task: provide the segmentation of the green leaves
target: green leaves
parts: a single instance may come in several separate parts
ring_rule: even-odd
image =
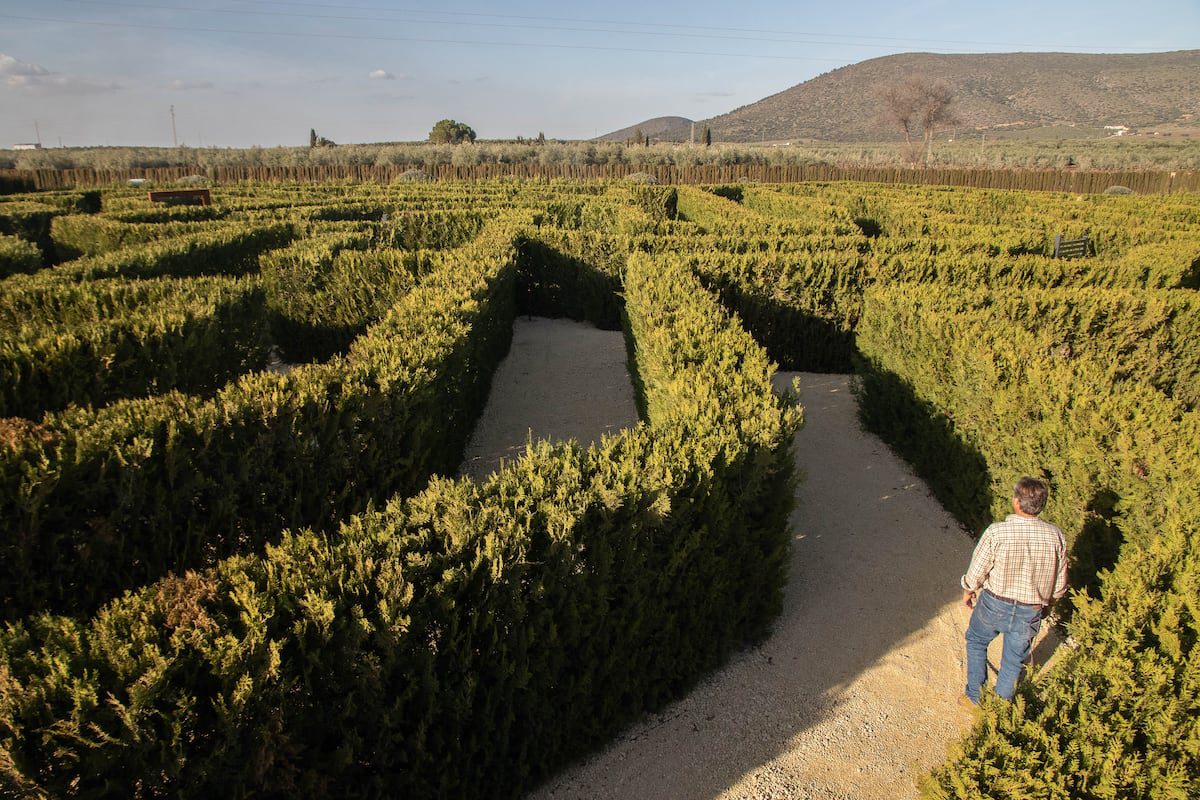
[[[12,466],[53,467],[36,481],[71,485],[26,520],[35,525],[70,498],[93,509],[104,499],[69,471],[99,458],[97,485],[120,499],[107,530],[120,547],[120,556],[89,564],[94,576],[121,574],[120,558],[167,565],[176,571],[105,605],[89,623],[36,614],[0,635],[0,724],[7,780],[38,792],[196,795],[265,793],[373,796],[511,796],[594,745],[646,708],[662,706],[744,641],[763,634],[780,603],[791,497],[791,442],[800,411],[772,391],[767,356],[676,258],[637,257],[629,267],[625,304],[608,296],[626,273],[621,245],[611,231],[546,231],[544,241],[516,214],[503,217],[467,246],[439,252],[312,248],[296,245],[269,258],[280,286],[294,287],[294,298],[347,292],[346,313],[379,318],[339,357],[279,376],[247,375],[206,403],[178,395],[46,418],[53,437],[35,451],[36,425],[15,428]],[[560,268],[567,277],[542,297],[567,314],[626,317],[653,411],[648,422],[588,450],[542,442],[481,484],[440,478],[430,473],[452,471],[512,327],[518,273],[553,280]],[[86,316],[94,305],[61,301],[53,313]],[[295,517],[270,510],[279,499],[301,504]],[[168,560],[155,549],[164,537],[183,547]],[[203,553],[196,572],[183,572],[184,553]],[[332,503],[328,491],[347,486],[351,494]],[[69,575],[65,560],[45,574]],[[364,499],[387,505],[363,512]]]

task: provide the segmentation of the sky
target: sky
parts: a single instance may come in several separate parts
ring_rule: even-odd
[[[0,148],[39,139],[45,147],[107,145],[227,147],[307,145],[310,128],[338,143],[421,140],[439,119],[452,118],[470,124],[482,139],[529,137],[588,139],[657,116],[713,117],[848,64],[902,52],[970,53],[1035,51],[1133,53],[1200,48],[1200,0],[976,2],[972,0],[923,0],[809,3],[798,0],[568,3],[533,0],[488,3],[481,0],[350,0],[343,2],[252,0],[0,0]]]

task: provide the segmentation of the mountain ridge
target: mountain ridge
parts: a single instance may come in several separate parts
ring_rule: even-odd
[[[897,133],[877,124],[877,88],[917,75],[947,81],[954,92],[958,129],[979,131],[1056,126],[1145,128],[1160,125],[1195,126],[1200,133],[1200,49],[1161,53],[1133,54],[1022,53],[955,54],[905,53],[866,60],[828,72],[752,103],[694,124],[711,128],[715,140],[733,142],[800,140],[864,141],[891,138]],[[643,130],[648,135],[670,141],[687,141],[692,127],[690,121],[656,134]]]
[[[690,136],[690,128],[693,123],[691,119],[679,116],[664,116],[650,119],[612,132],[595,138],[593,141],[606,141],[623,143],[636,138],[636,134],[640,131],[643,136],[658,137],[666,131],[674,129],[687,129]]]

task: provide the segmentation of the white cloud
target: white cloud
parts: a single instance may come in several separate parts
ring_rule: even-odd
[[[4,53],[0,53],[0,75],[22,77],[29,77],[49,75],[49,70],[39,65],[21,61]]]
[[[179,79],[171,81],[168,85],[168,88],[181,91],[203,89],[209,89],[214,88],[214,84],[210,81],[186,81]]]
[[[369,73],[368,77],[372,80],[395,80],[396,76],[388,71],[381,69],[377,69]]]
[[[40,65],[24,62],[6,54],[0,54],[0,76],[6,86],[20,88],[46,94],[85,95],[112,91],[120,88],[117,83],[96,81],[86,78],[52,71]]]

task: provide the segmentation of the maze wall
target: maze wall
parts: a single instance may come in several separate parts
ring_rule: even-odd
[[[0,787],[30,795],[516,796],[643,713],[675,698],[738,647],[768,633],[786,577],[792,434],[802,420],[793,400],[770,390],[773,368],[857,372],[863,420],[918,466],[945,505],[975,530],[992,517],[1020,474],[1043,474],[1054,487],[1049,515],[1069,533],[1078,595],[1071,627],[1080,647],[1011,707],[993,703],[960,752],[928,781],[930,796],[1015,796],[1067,785],[1070,795],[1186,796],[1198,779],[1194,736],[1197,620],[1197,290],[1200,280],[1200,218],[1194,198],[1093,197],[842,184],[659,187],[612,183],[498,183],[239,187],[217,190],[213,207],[153,208],[133,190],[8,196],[0,206],[0,596],[7,627],[0,637]],[[594,447],[544,443],[482,483],[452,479],[518,312],[584,319],[625,332],[643,423]],[[1095,254],[1075,261],[1050,258],[1055,234],[1091,236]]]

